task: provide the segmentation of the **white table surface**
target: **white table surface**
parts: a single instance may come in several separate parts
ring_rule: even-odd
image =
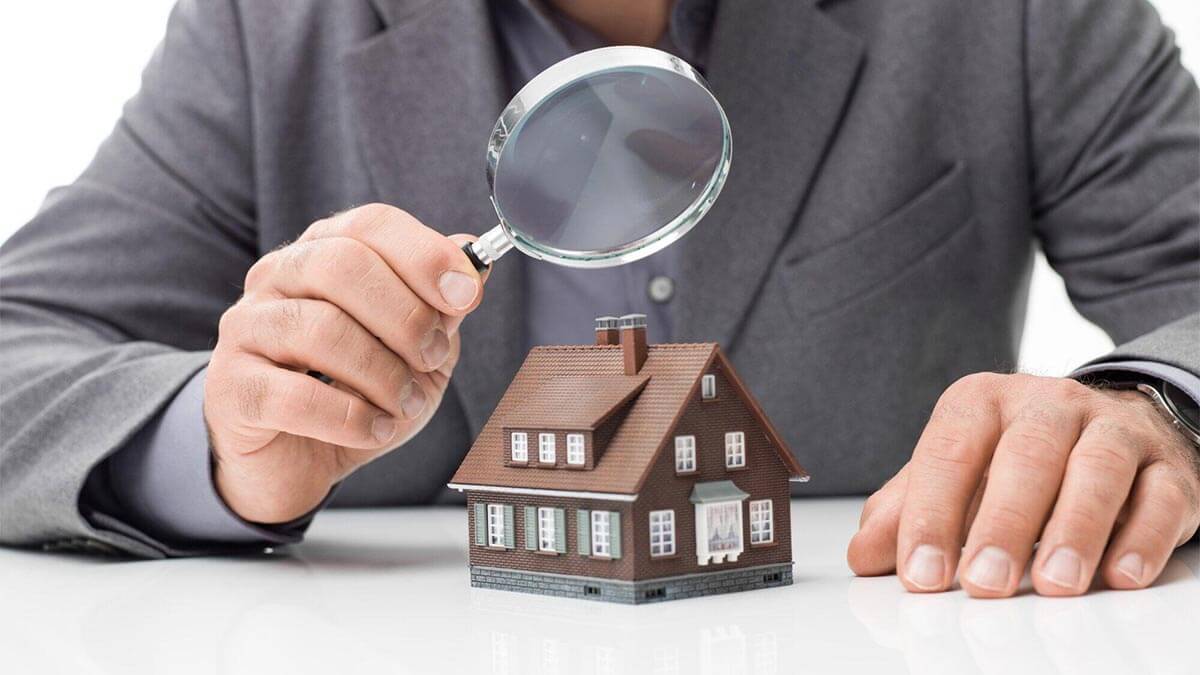
[[[639,606],[628,606],[469,588],[466,560],[466,514],[462,508],[329,511],[318,518],[304,544],[271,556],[134,562],[0,549],[0,673],[344,673],[348,672],[541,674],[870,672],[875,673],[1200,673],[1200,551],[1195,544],[1177,552],[1154,588],[1132,592],[1096,591],[1080,599],[1048,599],[1027,592],[1008,600],[972,600],[959,591],[926,596],[905,594],[894,577],[853,579],[844,562],[845,546],[856,526],[861,500],[853,499],[793,501],[795,584],[789,587]]]

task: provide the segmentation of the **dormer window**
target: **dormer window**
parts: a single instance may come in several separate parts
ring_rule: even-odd
[[[675,467],[677,473],[691,473],[696,471],[696,447],[695,436],[691,435],[675,436]]]
[[[539,433],[539,462],[549,464],[554,464],[556,460],[555,437],[553,433]]]
[[[528,436],[526,432],[513,432],[511,435],[511,461],[523,463],[528,462]]]
[[[725,433],[725,455],[727,468],[742,468],[746,466],[745,442],[745,437],[744,432],[737,431]]]
[[[585,442],[584,435],[579,433],[570,433],[566,435],[567,451],[567,461],[568,465],[581,466],[585,464]]]
[[[716,398],[716,382],[715,375],[709,374],[702,375],[701,388],[702,400],[711,400]]]

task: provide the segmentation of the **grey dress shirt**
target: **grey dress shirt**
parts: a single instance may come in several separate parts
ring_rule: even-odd
[[[122,449],[97,468],[82,499],[104,501],[109,511],[117,510],[129,523],[162,540],[183,544],[203,542],[256,546],[297,542],[317,510],[289,524],[262,526],[242,520],[223,503],[212,482],[211,457],[202,413],[204,370],[200,370],[168,406]],[[524,331],[530,344],[570,344],[590,341],[591,319],[597,312],[615,314],[638,312],[648,314],[652,342],[670,341],[674,317],[671,310],[677,284],[679,259],[675,248],[669,248],[643,261],[607,270],[576,270],[543,263],[529,265],[527,277],[529,299]],[[508,0],[494,4],[494,23],[506,54],[510,88],[514,91],[543,69],[570,55],[606,44],[597,36],[535,0]],[[703,69],[714,0],[680,0],[673,9],[668,30],[659,46]],[[1200,401],[1200,378],[1180,368],[1148,361],[1116,361],[1080,368],[1074,377],[1104,373],[1111,379],[1121,379],[1124,373],[1167,380]]]

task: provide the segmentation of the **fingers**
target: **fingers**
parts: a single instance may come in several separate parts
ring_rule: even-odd
[[[907,465],[866,501],[860,521],[859,530],[850,541],[847,552],[847,561],[852,571],[859,576],[875,576],[895,572],[896,536],[907,484]]]
[[[1193,535],[1200,520],[1200,508],[1196,508],[1199,496],[1180,479],[1179,467],[1163,461],[1156,461],[1145,467],[1138,476],[1133,487],[1128,518],[1119,528],[1103,560],[1101,572],[1109,587],[1117,589],[1135,589],[1147,586],[1161,573],[1173,550]]]
[[[910,466],[906,496],[898,528],[896,558],[901,582],[912,592],[942,591],[951,584],[959,553],[960,539],[969,505],[977,489],[1000,432],[997,396],[999,375],[979,374],[966,377],[952,385],[939,401],[914,451]]]
[[[309,298],[327,301],[341,308],[418,371],[427,372],[439,368],[449,354],[449,333],[443,324],[444,316],[419,296],[399,277],[376,251],[359,241],[344,236],[317,240],[301,241],[267,255],[254,265],[247,276],[247,297],[258,300],[269,298]]]
[[[1059,495],[1051,517],[1044,530],[1032,573],[1035,588],[1041,595],[1079,595],[1087,590],[1109,539],[1114,523],[1134,481],[1140,453],[1128,443],[1128,439],[1103,422],[1086,425],[1070,456]]]
[[[241,376],[228,382],[218,399],[221,405],[234,407],[225,417],[236,420],[239,425],[254,429],[285,433],[310,438],[337,446],[361,449],[387,449],[397,434],[397,421],[385,411],[360,398],[305,374],[281,368],[264,360],[248,359],[242,364]]]
[[[398,276],[422,299],[440,312],[449,316],[462,316],[473,310],[479,303],[482,293],[482,279],[456,242],[427,227],[402,210],[382,204],[370,204],[339,214],[311,225],[300,238],[301,242],[332,237],[346,237],[360,241],[378,253]]]
[[[427,378],[415,378],[406,363],[347,313],[331,303],[306,299],[282,299],[267,302],[245,303],[232,309],[225,320],[225,329],[237,336],[237,344],[244,350],[261,355],[274,362],[306,370],[316,370],[345,385],[394,417],[412,421],[420,416],[427,403]]]
[[[1039,395],[1024,401],[998,442],[989,472],[988,484],[964,549],[961,579],[963,589],[975,597],[1004,597],[1015,592],[1043,526],[1053,509],[1068,458],[1076,442],[1083,419],[1079,408],[1065,396]]]

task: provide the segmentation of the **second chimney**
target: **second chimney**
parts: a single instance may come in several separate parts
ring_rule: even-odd
[[[646,333],[646,316],[642,314],[627,314],[618,319],[619,341],[623,353],[624,371],[626,375],[636,375],[644,364],[647,357],[648,349]]]
[[[595,318],[595,345],[615,345],[619,344],[619,339],[618,328],[619,318],[612,316],[603,316]]]

